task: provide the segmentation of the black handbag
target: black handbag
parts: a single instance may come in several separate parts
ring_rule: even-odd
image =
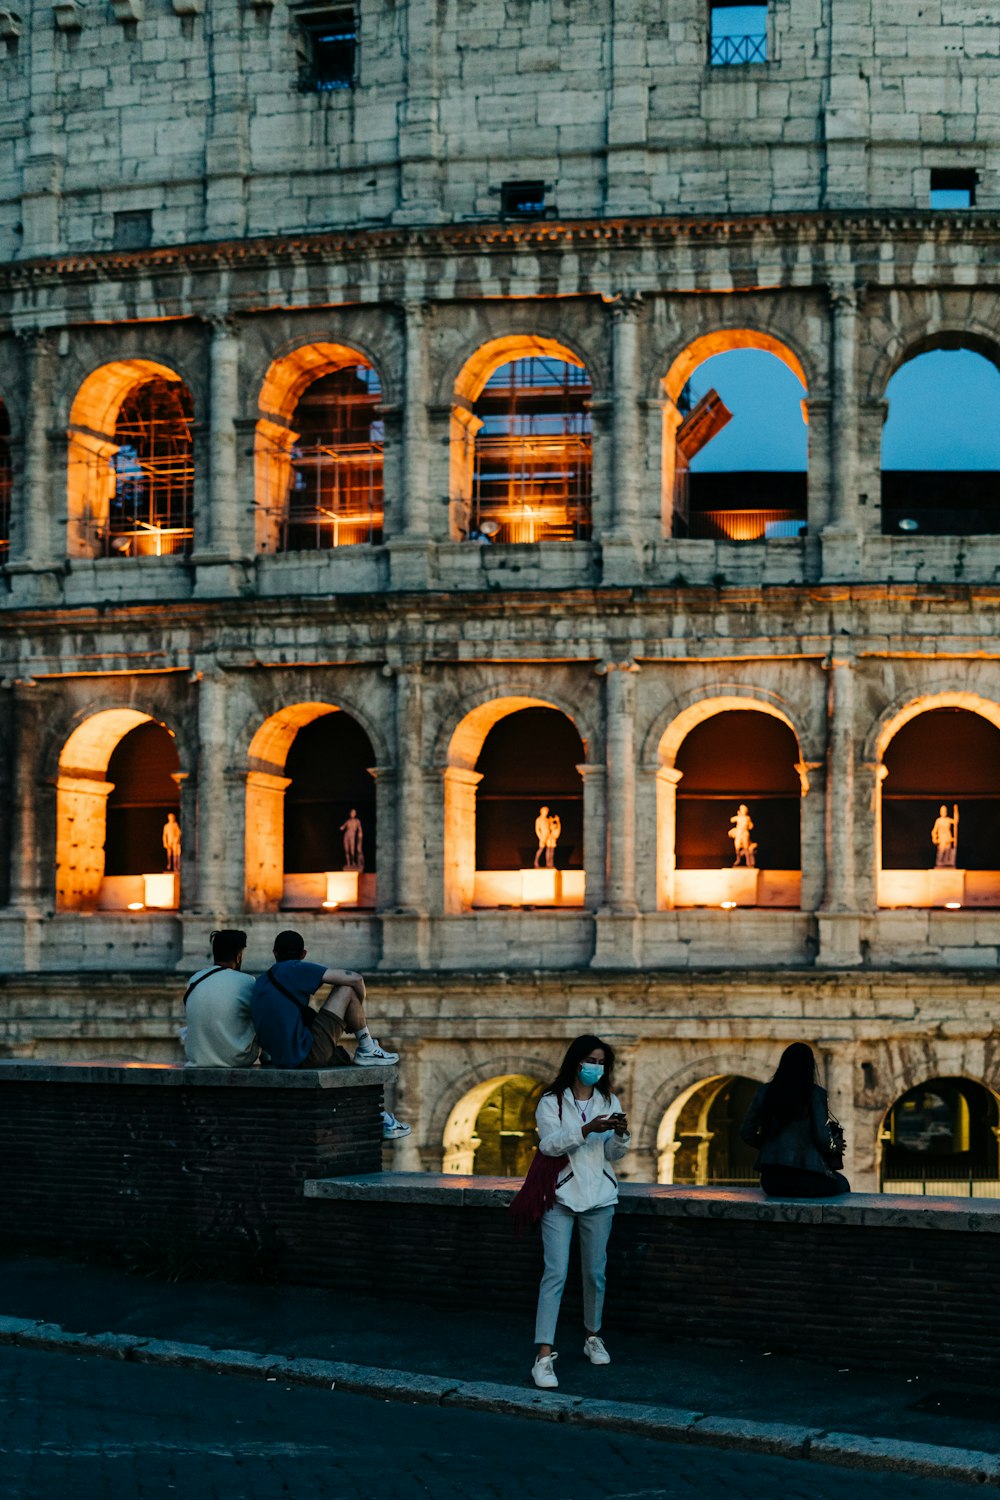
[[[844,1131],[838,1120],[830,1114],[828,1121],[829,1144],[826,1154],[829,1166],[835,1170],[843,1169],[846,1144],[846,1140]]]

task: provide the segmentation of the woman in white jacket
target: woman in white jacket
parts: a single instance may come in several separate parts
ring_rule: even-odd
[[[583,1035],[570,1044],[556,1079],[542,1094],[536,1113],[540,1153],[569,1159],[557,1176],[555,1203],[541,1218],[544,1266],[537,1308],[535,1339],[538,1349],[531,1376],[538,1387],[549,1390],[559,1385],[552,1365],[557,1356],[553,1346],[558,1315],[567,1273],[574,1225],[579,1228],[585,1329],[584,1355],[595,1365],[610,1364],[610,1357],[600,1336],[605,1289],[606,1252],[619,1188],[612,1163],[622,1158],[631,1146],[627,1120],[611,1087],[614,1058],[613,1048],[594,1035]]]

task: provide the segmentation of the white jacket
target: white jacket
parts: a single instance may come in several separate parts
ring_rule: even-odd
[[[583,1123],[599,1116],[620,1112],[621,1104],[613,1094],[609,1103],[596,1088],[590,1101],[585,1104],[585,1120],[570,1088],[562,1095],[562,1116],[560,1120],[558,1097],[551,1094],[543,1095],[537,1107],[536,1116],[540,1151],[547,1156],[569,1155],[569,1164],[560,1173],[557,1181],[556,1202],[576,1213],[616,1204],[618,1200],[618,1184],[612,1163],[624,1157],[631,1145],[631,1136],[618,1137],[613,1130],[583,1135]]]

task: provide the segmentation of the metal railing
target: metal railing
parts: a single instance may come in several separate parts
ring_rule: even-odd
[[[766,35],[758,33],[715,38],[711,41],[710,62],[712,66],[729,66],[766,61]]]
[[[564,434],[518,433],[476,438],[473,501],[473,528],[481,532],[484,522],[496,525],[494,540],[499,543],[588,540],[591,529],[590,483],[591,479],[591,442],[589,432]]]
[[[384,522],[383,479],[383,449],[381,443],[340,444],[326,443],[309,446],[295,445],[289,450],[273,444],[268,453],[269,476],[266,528],[273,551],[324,550],[342,546],[381,542]]]
[[[91,460],[87,487],[91,506],[98,509],[98,515],[85,515],[80,522],[83,544],[92,555],[116,558],[175,555],[190,552],[193,542],[192,510],[194,465],[191,453],[140,458],[133,448],[122,446],[110,459],[96,455]],[[106,514],[100,516],[101,496],[106,496]]]

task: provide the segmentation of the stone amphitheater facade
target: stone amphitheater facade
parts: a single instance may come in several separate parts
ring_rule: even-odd
[[[0,14],[0,394],[10,419],[12,529],[0,600],[0,849],[7,903],[0,912],[1,1044],[7,1055],[175,1057],[181,976],[201,964],[211,926],[247,926],[250,968],[263,964],[279,915],[252,877],[250,796],[278,798],[298,705],[344,709],[365,728],[377,760],[378,890],[376,910],[296,913],[311,952],[367,971],[377,1028],[404,1056],[397,1109],[416,1126],[397,1163],[435,1167],[461,1099],[501,1075],[542,1077],[579,1030],[596,1029],[618,1043],[636,1137],[632,1175],[655,1177],[670,1108],[708,1077],[768,1077],[780,1046],[801,1037],[817,1044],[858,1185],[876,1183],[882,1116],[901,1092],[929,1077],[964,1075],[1000,1092],[995,1030],[1000,912],[878,906],[878,808],[884,751],[899,727],[930,707],[963,707],[1000,725],[1000,537],[883,535],[880,517],[880,446],[888,379],[918,349],[961,344],[999,358],[1000,8],[930,0],[916,18],[884,0],[770,0],[765,62],[709,67],[705,0],[360,0],[354,86],[322,92],[298,86],[310,8],[275,0],[22,0]],[[692,726],[733,709],[760,709],[792,727],[800,750],[802,883],[799,910],[682,908],[672,898],[674,759]],[[744,346],[772,351],[801,375],[808,414],[808,528],[803,536],[746,543],[672,536],[668,493],[683,386],[707,355]],[[592,532],[586,540],[478,547],[467,541],[455,423],[492,368],[542,349],[586,366],[592,389]],[[568,714],[583,740],[585,904],[560,910],[472,909],[469,888],[477,758],[489,729],[511,710],[542,703]],[[378,371],[384,426],[385,536],[375,544],[283,553],[260,549],[253,507],[261,425],[347,352]],[[183,556],[92,556],[81,542],[74,464],[142,373],[165,370],[191,392],[195,439],[193,547]],[[108,757],[123,731],[148,720],[167,725],[177,744],[184,850],[179,911],[89,910],[58,875],[67,843],[99,842]],[[932,170],[975,172],[976,206],[945,214],[927,209]],[[547,207],[536,218],[505,217],[499,187],[537,179]]]

